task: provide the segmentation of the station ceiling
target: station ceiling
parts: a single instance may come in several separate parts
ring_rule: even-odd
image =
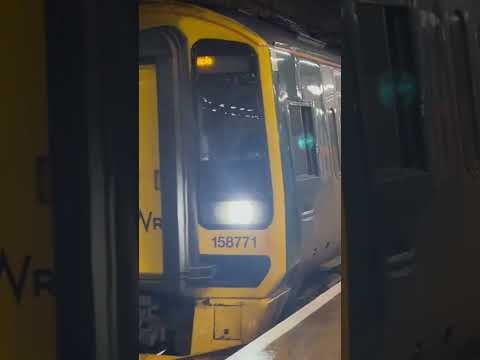
[[[315,37],[328,43],[329,47],[340,49],[341,43],[341,39],[340,0],[192,0],[188,1],[199,4],[237,9],[244,9],[259,16],[267,16],[274,14],[289,18],[303,27],[309,35]]]

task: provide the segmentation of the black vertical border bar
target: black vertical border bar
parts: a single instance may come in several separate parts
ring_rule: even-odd
[[[110,360],[137,359],[138,239],[138,68],[137,63],[138,3],[131,0],[116,0],[68,2],[60,0],[46,0],[47,56],[50,151],[53,173],[53,207],[55,250],[55,275],[57,300],[57,359],[68,360],[102,359]]]
[[[102,107],[102,119],[106,122],[104,130],[109,142],[109,162],[113,167],[108,187],[112,190],[109,206],[112,231],[110,237],[114,246],[111,255],[117,262],[113,268],[114,277],[110,280],[116,285],[116,299],[112,302],[117,305],[113,312],[112,330],[116,341],[112,355],[114,360],[138,360],[138,213],[139,205],[138,193],[139,185],[138,168],[139,150],[138,114],[138,2],[131,0],[107,0],[108,4],[101,7],[100,29],[99,33],[103,35],[101,47],[103,51],[101,56],[102,74],[101,84],[105,86]],[[90,0],[93,5],[96,0]]]
[[[56,303],[57,359],[66,359],[71,349],[72,359],[94,359],[94,320],[90,238],[89,239],[90,217],[90,188],[88,162],[88,129],[85,121],[86,111],[84,104],[85,83],[83,78],[85,73],[84,64],[85,51],[84,47],[83,20],[81,13],[81,4],[78,2],[67,4],[59,0],[46,0],[47,71],[48,113],[52,176],[54,256]]]
[[[343,209],[342,224],[343,229],[342,238],[342,306],[347,306],[341,313],[347,317],[342,329],[342,360],[361,360],[365,359],[378,360],[383,359],[382,333],[384,324],[384,287],[379,239],[372,235],[375,228],[375,219],[372,210],[374,206],[372,198],[372,178],[370,168],[367,130],[364,125],[363,118],[369,115],[362,112],[364,99],[361,92],[363,80],[360,37],[357,12],[358,0],[342,0],[343,45],[342,56],[342,190]]]

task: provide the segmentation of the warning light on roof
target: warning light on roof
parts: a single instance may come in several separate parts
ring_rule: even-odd
[[[215,63],[215,58],[211,56],[199,56],[201,57],[197,57],[196,63],[197,67],[203,68],[212,67]]]

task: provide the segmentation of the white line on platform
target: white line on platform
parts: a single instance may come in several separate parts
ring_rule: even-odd
[[[340,282],[332,287],[299,310],[247,345],[231,356],[226,359],[229,360],[241,360],[252,359],[247,355],[257,353],[265,349],[269,345],[296,326],[312,314],[328,303],[334,298],[341,293],[341,282]]]

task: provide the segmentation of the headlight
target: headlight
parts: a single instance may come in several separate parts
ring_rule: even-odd
[[[215,222],[218,224],[227,225],[255,225],[260,224],[265,221],[265,211],[261,203],[257,201],[241,200],[230,201],[221,201],[215,203],[213,209]]]

